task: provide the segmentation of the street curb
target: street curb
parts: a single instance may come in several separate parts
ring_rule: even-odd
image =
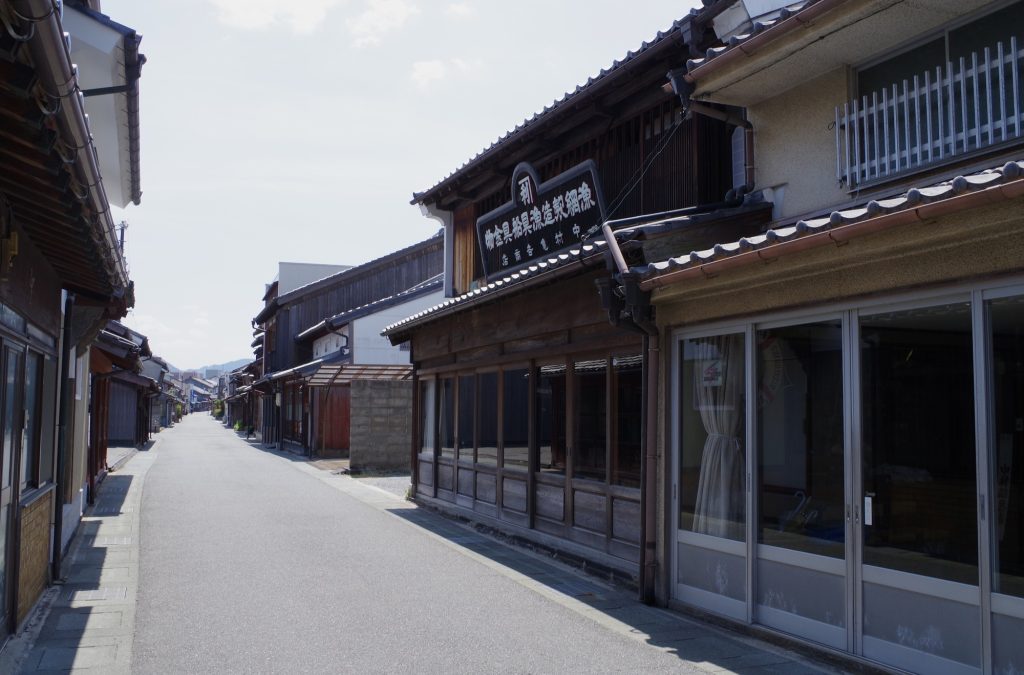
[[[109,473],[115,472],[125,465],[129,461],[138,454],[139,450],[140,449],[136,448],[127,453],[113,464],[109,465],[107,471]]]

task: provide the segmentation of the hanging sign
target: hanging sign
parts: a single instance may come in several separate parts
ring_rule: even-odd
[[[477,219],[477,235],[485,273],[488,279],[509,273],[539,258],[544,258],[568,249],[599,232],[605,218],[605,210],[595,162],[588,160],[542,184],[532,166],[526,162],[518,164],[512,175],[512,200]]]

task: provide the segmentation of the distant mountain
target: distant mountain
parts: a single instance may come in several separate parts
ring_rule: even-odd
[[[205,377],[206,372],[209,370],[218,370],[222,373],[229,372],[235,369],[251,362],[253,358],[249,358],[245,359],[240,359],[220,364],[213,364],[194,369],[196,371],[201,375]]]

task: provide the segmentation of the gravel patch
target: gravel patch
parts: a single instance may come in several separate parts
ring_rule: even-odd
[[[409,475],[401,475],[397,476],[353,476],[353,478],[365,484],[371,485],[384,490],[401,497],[405,497],[411,484]]]

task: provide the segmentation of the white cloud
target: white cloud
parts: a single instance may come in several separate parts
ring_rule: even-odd
[[[413,63],[413,67],[411,78],[417,87],[422,90],[428,89],[433,82],[439,81],[445,78],[447,73],[448,68],[444,62],[440,60],[430,60],[428,61],[418,61]]]
[[[369,0],[365,9],[354,17],[347,20],[348,29],[353,38],[353,45],[357,47],[373,46],[380,43],[384,35],[402,27],[409,18],[419,13],[419,8],[406,0]]]
[[[468,18],[476,15],[478,9],[468,2],[458,2],[456,3],[451,3],[444,9],[445,13],[452,17],[461,18]]]
[[[457,71],[463,74],[474,74],[481,71],[483,68],[483,61],[479,59],[469,60],[469,61],[459,58],[451,58],[451,63]]]
[[[251,30],[267,28],[280,23],[286,24],[296,33],[312,33],[323,21],[329,11],[347,0],[289,0],[285,3],[278,0],[209,0],[218,11],[219,20],[223,23],[236,28]]]
[[[452,75],[471,76],[483,70],[483,61],[479,59],[469,60],[458,58],[453,58],[448,60],[437,59],[414,62],[410,77],[414,84],[421,90],[427,90],[435,83],[448,78]]]

